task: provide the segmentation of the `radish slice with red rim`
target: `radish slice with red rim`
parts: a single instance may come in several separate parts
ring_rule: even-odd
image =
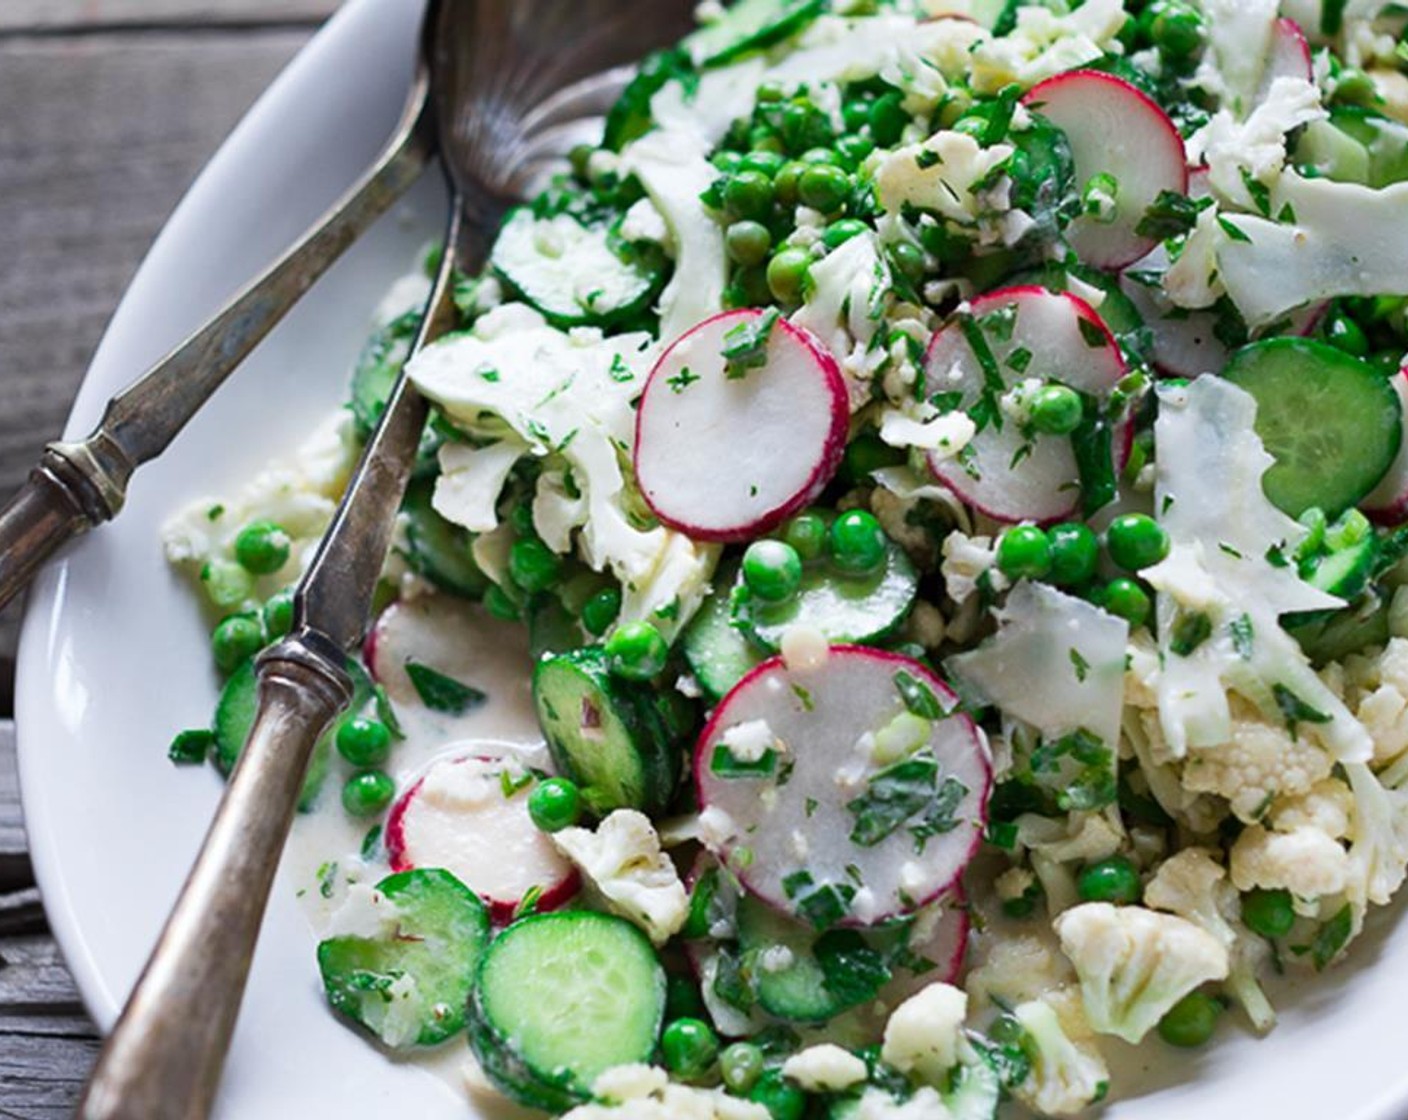
[[[753,669],[721,702],[698,740],[694,762],[704,844],[731,868],[748,891],[776,909],[820,928],[832,925],[869,925],[913,912],[952,889],[980,843],[991,782],[991,764],[984,739],[968,716],[956,712],[957,698],[928,668],[912,659],[867,647],[834,645],[820,663],[794,669],[778,657]]]
[[[1136,229],[1161,192],[1188,193],[1185,145],[1175,125],[1156,103],[1131,83],[1106,72],[1075,69],[1037,83],[1024,97],[1022,103],[1063,130],[1071,147],[1077,186],[1084,198],[1092,184],[1114,203],[1108,215],[1086,214],[1076,219],[1067,230],[1068,241],[1083,262],[1099,267],[1118,269],[1146,255],[1158,239],[1139,234]],[[1109,177],[1103,186],[1097,176]]]
[[[974,417],[979,430],[958,456],[930,454],[930,466],[937,479],[977,510],[1003,522],[1055,522],[1074,515],[1082,499],[1079,465],[1071,436],[1037,434],[1006,402],[1015,386],[1031,381],[1060,383],[1102,402],[1127,371],[1117,343],[1097,313],[1079,297],[1034,286],[995,290],[972,301],[971,307],[934,336],[926,360],[926,385],[932,399],[951,395],[949,403]],[[1112,468],[1118,470],[1128,458],[1129,424],[1122,424],[1112,437]]]
[[[1309,82],[1314,80],[1312,53],[1307,39],[1299,24],[1293,19],[1283,17],[1276,20],[1273,29],[1271,50],[1263,75],[1257,101],[1265,101],[1270,91],[1270,87],[1277,78],[1287,77],[1301,79]]]
[[[580,880],[575,869],[531,819],[526,806],[535,779],[510,753],[492,755],[464,754],[436,759],[395,803],[387,819],[384,842],[393,872],[422,868],[444,868],[487,901],[495,922],[508,922],[531,895],[536,911],[556,909],[576,895]]]
[[[848,393],[837,363],[810,333],[781,319],[776,312],[749,309],[725,312],[702,323],[673,342],[654,367],[639,403],[634,450],[635,475],[646,501],[663,523],[695,539],[725,542],[742,541],[765,533],[814,500],[834,474],[844,451],[849,421]]]
[[[1382,481],[1360,504],[1362,511],[1377,523],[1388,526],[1400,524],[1408,515],[1408,362],[1390,380],[1403,406],[1405,438],[1395,459]]]

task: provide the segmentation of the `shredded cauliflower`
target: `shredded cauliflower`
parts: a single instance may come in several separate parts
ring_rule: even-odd
[[[944,983],[933,983],[903,1002],[892,1012],[885,1028],[881,1056],[885,1062],[904,1073],[912,1073],[931,1085],[938,1085],[945,1073],[957,1063],[963,1023],[967,1014],[968,996],[964,991]]]
[[[1045,998],[1024,1003],[1014,1008],[1012,1015],[1026,1031],[1031,1043],[1031,1072],[1014,1090],[1019,1100],[1046,1116],[1064,1116],[1078,1113],[1105,1096],[1109,1083],[1109,1072],[1077,997],[1071,992],[1059,992]]]
[[[551,835],[555,846],[579,868],[609,910],[641,927],[656,945],[661,945],[681,929],[688,914],[688,897],[674,864],[662,850],[659,837],[647,816],[634,810],[618,809],[601,822],[595,831],[573,826]]]
[[[808,1047],[790,1056],[782,1065],[782,1074],[804,1089],[813,1092],[838,1092],[865,1081],[867,1074],[866,1062],[839,1046],[829,1042]]]
[[[1373,765],[1386,765],[1408,750],[1408,639],[1393,637],[1384,648],[1349,656],[1342,664],[1343,695],[1347,704],[1371,735],[1374,743]]]

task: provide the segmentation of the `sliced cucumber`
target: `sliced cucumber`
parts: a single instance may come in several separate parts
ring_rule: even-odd
[[[481,598],[489,582],[472,557],[472,538],[468,531],[446,520],[432,506],[433,482],[417,480],[409,486],[402,509],[406,517],[406,548],[402,554],[414,570],[442,590],[471,599]]]
[[[1366,589],[1375,569],[1378,558],[1378,541],[1370,532],[1362,541],[1348,547],[1342,548],[1316,560],[1309,572],[1302,570],[1302,577],[1314,587],[1348,601],[1356,598]]]
[[[679,776],[682,755],[663,725],[649,688],[613,677],[600,647],[589,647],[543,658],[534,671],[533,696],[539,720],[557,768],[579,785],[589,806],[600,815],[624,806],[651,813],[661,811],[671,799]]]
[[[380,419],[400,371],[409,354],[410,346],[419,327],[420,315],[418,311],[410,311],[393,320],[373,333],[361,352],[353,374],[350,403],[359,437],[364,440],[370,436]]]
[[[1378,189],[1408,179],[1408,126],[1372,109],[1360,106],[1340,105],[1331,110],[1329,124],[1359,144],[1366,153],[1362,182],[1372,188]]]
[[[699,66],[708,67],[725,65],[744,54],[771,46],[798,33],[819,16],[826,7],[825,0],[737,0],[719,19],[695,32],[684,40],[684,45]]]
[[[1386,644],[1390,637],[1388,606],[1377,593],[1369,593],[1346,609],[1322,614],[1316,611],[1314,617],[1301,621],[1290,615],[1284,624],[1317,668],[1331,661],[1339,661],[1370,646]]]
[[[212,730],[215,738],[212,760],[221,774],[228,777],[235,767],[254,722],[258,707],[258,682],[254,664],[251,660],[243,663],[228,679],[217,702]],[[313,808],[329,770],[331,757],[331,745],[339,726],[363,707],[371,696],[371,684],[360,665],[349,659],[347,668],[353,679],[354,695],[347,709],[332,725],[315,746],[299,799],[299,812],[308,812]]]
[[[363,1026],[390,1047],[437,1045],[464,1029],[465,1010],[477,968],[490,936],[489,911],[480,898],[446,870],[424,869],[398,873],[383,880],[376,888],[396,909],[397,923],[393,934],[383,937],[342,936],[322,941],[318,948],[318,961],[326,994],[334,1009]]]
[[[720,699],[750,670],[767,656],[750,643],[733,623],[731,597],[737,570],[734,564],[720,570],[713,591],[705,600],[681,637],[681,648],[692,673],[706,695],[715,700]]]
[[[508,218],[495,243],[490,263],[506,284],[559,328],[612,325],[647,312],[663,286],[667,274],[663,256],[623,241],[611,227],[584,225],[568,213],[540,219],[528,208],[519,208]]]
[[[1401,404],[1389,381],[1372,366],[1326,344],[1306,339],[1281,337],[1253,343],[1236,351],[1222,375],[1251,394],[1257,402],[1256,430],[1275,462],[1262,479],[1266,496],[1284,512],[1296,517],[1310,507],[1319,507],[1332,519],[1370,493],[1394,463],[1402,438]]]
[[[648,1062],[654,1053],[665,1010],[666,976],[649,942],[637,928],[623,919],[589,910],[533,915],[512,925],[488,948],[469,1005],[469,1043],[486,1074],[507,1095],[527,1106],[559,1113],[589,1098],[591,1085],[600,1074],[615,1066]]]
[[[844,573],[822,560],[806,566],[798,593],[783,603],[768,603],[747,594],[745,589],[734,596],[733,617],[749,640],[768,651],[777,652],[788,628],[798,626],[815,629],[833,643],[871,643],[887,637],[901,625],[911,609],[918,590],[918,577],[912,562],[898,545],[887,541],[887,561],[873,573],[857,576]]]

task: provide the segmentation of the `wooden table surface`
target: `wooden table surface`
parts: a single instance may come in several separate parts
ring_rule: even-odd
[[[255,98],[337,5],[337,0],[0,0],[0,395],[0,500],[20,484],[47,440],[56,437],[107,320],[151,241],[196,174]],[[13,607],[0,613],[0,1119],[53,1120],[69,1116],[96,1051],[96,1035],[47,928],[27,857],[14,771],[13,662],[20,611]]]

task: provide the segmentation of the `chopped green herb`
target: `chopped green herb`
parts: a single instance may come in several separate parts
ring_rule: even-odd
[[[1350,904],[1346,904],[1319,928],[1309,948],[1316,971],[1321,971],[1337,957],[1347,942],[1352,931],[1352,912]]]
[[[1089,663],[1077,648],[1071,647],[1068,652],[1069,659],[1073,667],[1078,682],[1083,683],[1087,679],[1090,667]]]
[[[1293,739],[1298,737],[1298,728],[1301,723],[1323,724],[1331,722],[1332,717],[1312,707],[1292,691],[1280,683],[1275,683],[1272,687],[1274,698]]]
[[[1213,628],[1211,618],[1203,612],[1180,613],[1173,625],[1169,648],[1175,654],[1181,657],[1187,657],[1211,637]]]
[[[405,668],[407,675],[421,700],[429,710],[451,715],[459,716],[483,704],[488,699],[484,692],[455,680],[423,664],[413,661],[406,661]]]
[[[1235,242],[1251,243],[1251,237],[1243,230],[1224,216],[1218,215],[1217,222],[1227,236]]]
[[[726,362],[725,377],[731,380],[743,379],[752,370],[765,366],[767,346],[774,328],[781,317],[780,311],[776,308],[770,308],[760,314],[732,328],[724,335],[724,346],[721,353]]]
[[[517,793],[535,781],[533,774],[526,771],[516,775],[506,768],[500,771],[500,781],[501,791],[505,799],[510,799]]]
[[[680,393],[690,385],[701,380],[700,376],[694,373],[688,366],[682,368],[679,374],[666,379],[666,383],[674,393]]]
[[[372,826],[364,836],[360,849],[360,857],[365,861],[370,861],[375,858],[382,837],[383,827],[380,823]]]
[[[212,731],[208,729],[192,729],[179,732],[174,738],[169,748],[168,754],[169,760],[178,765],[190,765],[204,763],[216,741]]]
[[[758,759],[753,761],[740,760],[727,746],[720,744],[715,747],[710,759],[710,770],[714,775],[727,779],[753,779],[771,777],[777,770],[777,753],[773,748],[766,749]]]
[[[1253,625],[1249,615],[1244,613],[1228,624],[1235,651],[1242,660],[1250,660],[1253,654],[1254,646],[1254,636]]]
[[[899,670],[894,677],[894,683],[908,711],[918,717],[933,721],[943,718],[948,713],[930,686],[906,670]]]
[[[855,1006],[875,998],[881,987],[891,979],[892,973],[882,954],[868,945],[857,931],[849,929],[836,929],[823,934],[815,943],[813,953],[821,969],[824,987],[845,1006]]]
[[[1109,340],[1107,333],[1099,323],[1081,316],[1078,319],[1079,330],[1085,343],[1089,348],[1103,348]]]
[[[1196,200],[1177,192],[1164,190],[1160,193],[1146,211],[1136,227],[1136,232],[1139,236],[1166,240],[1188,233],[1195,226],[1199,212],[1211,203],[1207,200]],[[1153,284],[1157,284],[1161,281],[1156,278]]]
[[[1270,190],[1265,184],[1254,178],[1248,169],[1242,168],[1241,175],[1243,183],[1256,208],[1263,217],[1269,217],[1271,208]]]

